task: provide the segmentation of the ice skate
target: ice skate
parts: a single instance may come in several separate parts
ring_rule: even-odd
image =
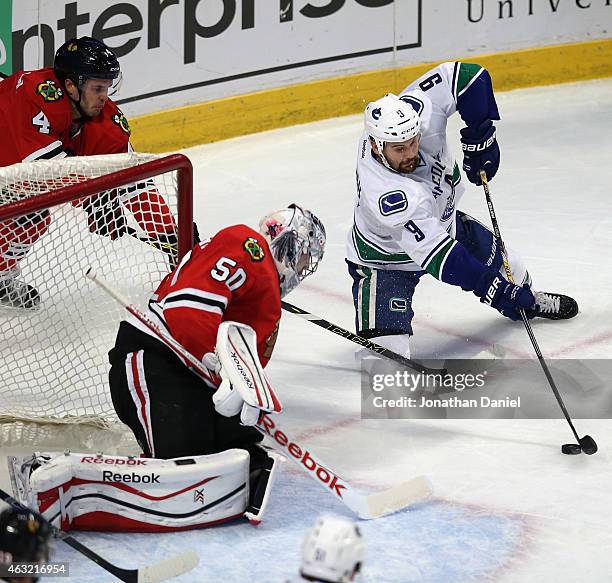
[[[548,292],[535,292],[536,304],[536,316],[542,318],[553,320],[563,320],[572,318],[578,314],[578,306],[576,301],[570,297],[565,295]]]

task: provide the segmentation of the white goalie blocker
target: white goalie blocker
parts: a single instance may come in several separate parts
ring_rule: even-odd
[[[222,382],[213,397],[216,411],[229,418],[240,413],[241,425],[256,425],[262,413],[281,413],[282,406],[265,373],[259,360],[256,333],[250,326],[236,322],[226,321],[219,326],[217,336],[216,353]]]

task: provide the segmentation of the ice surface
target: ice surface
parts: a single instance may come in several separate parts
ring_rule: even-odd
[[[609,420],[575,420],[578,432],[594,435],[601,450],[594,457],[561,455],[560,445],[572,439],[564,420],[493,419],[483,420],[442,419],[438,420],[360,420],[360,378],[351,343],[286,313],[269,371],[285,405],[284,425],[347,479],[364,490],[376,490],[423,473],[431,478],[436,492],[433,500],[387,518],[361,523],[367,540],[365,582],[598,582],[610,580],[612,569],[610,516],[612,512],[612,427]],[[564,292],[578,299],[580,315],[569,322],[535,321],[533,327],[545,357],[609,358],[612,342],[612,273],[608,250],[612,249],[612,204],[609,175],[612,156],[612,79],[509,92],[497,96],[503,120],[497,125],[502,161],[491,187],[505,243],[522,253],[539,289]],[[327,254],[318,272],[287,300],[352,330],[353,312],[349,279],[343,260],[345,234],[351,225],[357,141],[361,132],[361,116],[350,116],[188,149],[195,168],[196,216],[202,235],[241,221],[254,226],[262,214],[295,201],[313,209],[324,221],[328,235]],[[200,567],[176,581],[281,581],[297,573],[301,537],[320,512],[348,513],[345,508],[287,462],[273,494],[269,516],[259,528],[239,523],[197,532],[157,535],[77,534],[78,538],[123,567],[150,563],[191,547],[201,555]],[[530,358],[533,350],[521,323],[510,323],[469,295],[425,277],[415,293],[414,356],[470,357],[495,345],[509,356]],[[70,558],[74,582],[112,581],[96,566],[58,543],[57,558]],[[489,224],[482,190],[470,184],[459,208]],[[460,119],[449,125],[449,142],[457,145]]]

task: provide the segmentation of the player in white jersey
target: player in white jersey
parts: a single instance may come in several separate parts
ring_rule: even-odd
[[[302,558],[299,577],[286,583],[295,583],[307,581],[323,583],[350,583],[359,581],[365,553],[365,542],[359,527],[350,519],[335,515],[323,515],[318,517],[312,528],[308,530],[302,544]]]
[[[489,72],[478,65],[450,61],[436,67],[408,86],[399,96],[388,94],[367,106],[365,113],[365,128],[358,149],[354,222],[347,239],[347,262],[352,279],[357,333],[409,357],[409,338],[412,333],[412,295],[421,277],[428,273],[443,282],[473,292],[479,299],[513,320],[520,319],[519,309],[524,309],[530,318],[536,316],[557,320],[571,318],[579,312],[576,301],[565,295],[533,291],[531,279],[521,259],[510,248],[508,260],[517,286],[505,279],[499,245],[489,229],[456,208],[464,192],[461,173],[447,144],[446,131],[447,119],[457,111],[467,126],[460,131],[464,156],[463,169],[469,181],[480,186],[480,171],[484,170],[491,180],[499,168],[500,153],[493,121],[500,119]]]

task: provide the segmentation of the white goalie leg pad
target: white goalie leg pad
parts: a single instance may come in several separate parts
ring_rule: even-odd
[[[255,425],[262,411],[268,413],[278,413],[282,411],[282,406],[263,369],[258,357],[256,332],[249,325],[228,321],[222,323],[219,327],[217,336],[216,353],[221,366],[220,375],[223,381],[213,396],[216,411],[222,415],[229,417],[239,414],[242,425]]]
[[[257,525],[262,522],[268,505],[271,491],[279,469],[280,465],[284,460],[283,456],[271,450],[266,450],[268,454],[268,463],[260,470],[261,472],[253,486],[250,499],[249,505],[243,516],[252,524]]]
[[[36,454],[36,463],[32,466],[28,460],[13,459],[11,471],[16,497],[40,512],[55,525],[63,529],[144,532],[158,532],[206,527],[242,516],[247,508],[249,499],[249,453],[241,449],[232,449],[216,454],[178,458],[166,460],[95,454],[64,453]]]

